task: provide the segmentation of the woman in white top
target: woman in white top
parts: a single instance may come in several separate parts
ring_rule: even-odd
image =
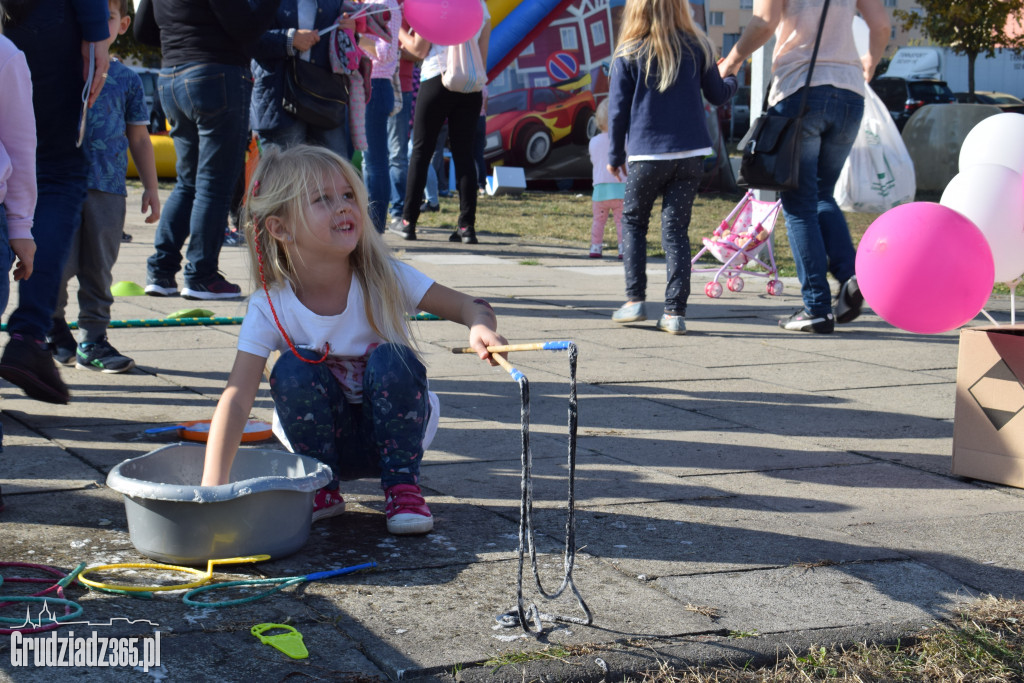
[[[857,287],[855,272],[855,251],[844,216],[832,196],[836,182],[858,132],[863,112],[863,92],[890,38],[890,20],[880,0],[830,0],[807,99],[807,113],[804,118],[798,190],[781,192],[787,232],[802,288],[803,308],[778,323],[783,329],[831,334],[835,323],[851,322],[859,315],[863,299]],[[728,56],[719,64],[721,75],[736,74],[749,55],[776,36],[769,104],[771,112],[791,117],[797,117],[825,0],[754,0],[753,17]],[[870,51],[863,59],[858,56],[854,42],[852,24],[855,13],[860,11],[870,30]],[[827,276],[830,272],[841,285],[834,312]]]
[[[441,76],[446,64],[447,46],[433,45],[413,31],[414,46],[410,51],[415,54],[427,52],[421,68],[421,81],[415,109],[412,135],[413,143],[402,218],[392,221],[391,230],[407,240],[417,239],[415,229],[419,216],[429,163],[434,151],[441,128],[447,118],[450,146],[456,171],[460,208],[456,230],[449,237],[450,241],[476,245],[475,218],[477,194],[477,181],[473,150],[477,122],[482,106],[482,94],[478,92],[465,93],[448,91],[443,85]],[[476,37],[483,63],[486,64],[490,30],[490,17],[484,4],[484,21]]]

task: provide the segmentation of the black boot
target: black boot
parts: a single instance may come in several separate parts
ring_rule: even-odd
[[[47,344],[38,342],[15,332],[11,337],[0,359],[0,377],[18,386],[32,399],[57,404],[67,404],[69,400],[68,389],[60,377]]]
[[[476,236],[474,227],[463,227],[456,230],[462,243],[467,244],[478,244],[478,240]]]

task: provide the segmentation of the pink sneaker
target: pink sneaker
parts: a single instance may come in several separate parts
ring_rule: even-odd
[[[386,489],[386,508],[387,528],[390,533],[398,535],[425,534],[433,529],[433,517],[421,493],[420,487],[414,484],[399,484]]]
[[[343,497],[335,490],[319,489],[316,493],[313,506],[312,521],[315,522],[322,519],[339,515],[343,513],[345,509],[345,503]]]

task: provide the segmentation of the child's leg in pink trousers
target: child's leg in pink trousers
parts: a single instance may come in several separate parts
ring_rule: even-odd
[[[619,246],[619,254],[622,255],[622,229],[623,231],[622,223],[624,203],[624,200],[620,199],[608,200],[608,202],[611,206],[612,213],[617,232],[617,242]]]
[[[602,200],[600,201],[592,201],[592,211],[593,217],[591,237],[591,245],[603,245],[604,233],[609,211],[613,209],[613,205],[616,200]],[[621,200],[619,201],[620,207],[619,211],[620,221],[620,228],[619,241],[621,241]]]

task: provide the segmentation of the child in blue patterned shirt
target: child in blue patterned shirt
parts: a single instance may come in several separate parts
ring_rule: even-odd
[[[159,220],[160,210],[154,154],[148,131],[149,113],[145,103],[144,88],[139,76],[122,63],[112,60],[103,88],[87,119],[86,143],[90,162],[88,195],[83,207],[80,228],[75,236],[64,272],[64,285],[60,290],[49,338],[52,353],[57,363],[109,373],[127,372],[134,367],[134,361],[118,352],[107,340],[107,329],[110,322],[112,269],[120,248],[126,212],[126,193],[127,149],[131,154],[143,183],[142,212],[150,211],[145,222],[154,223]],[[128,11],[128,0],[110,0],[108,45],[127,30],[131,20]],[[77,344],[65,319],[67,284],[73,276],[78,278],[79,336]]]

